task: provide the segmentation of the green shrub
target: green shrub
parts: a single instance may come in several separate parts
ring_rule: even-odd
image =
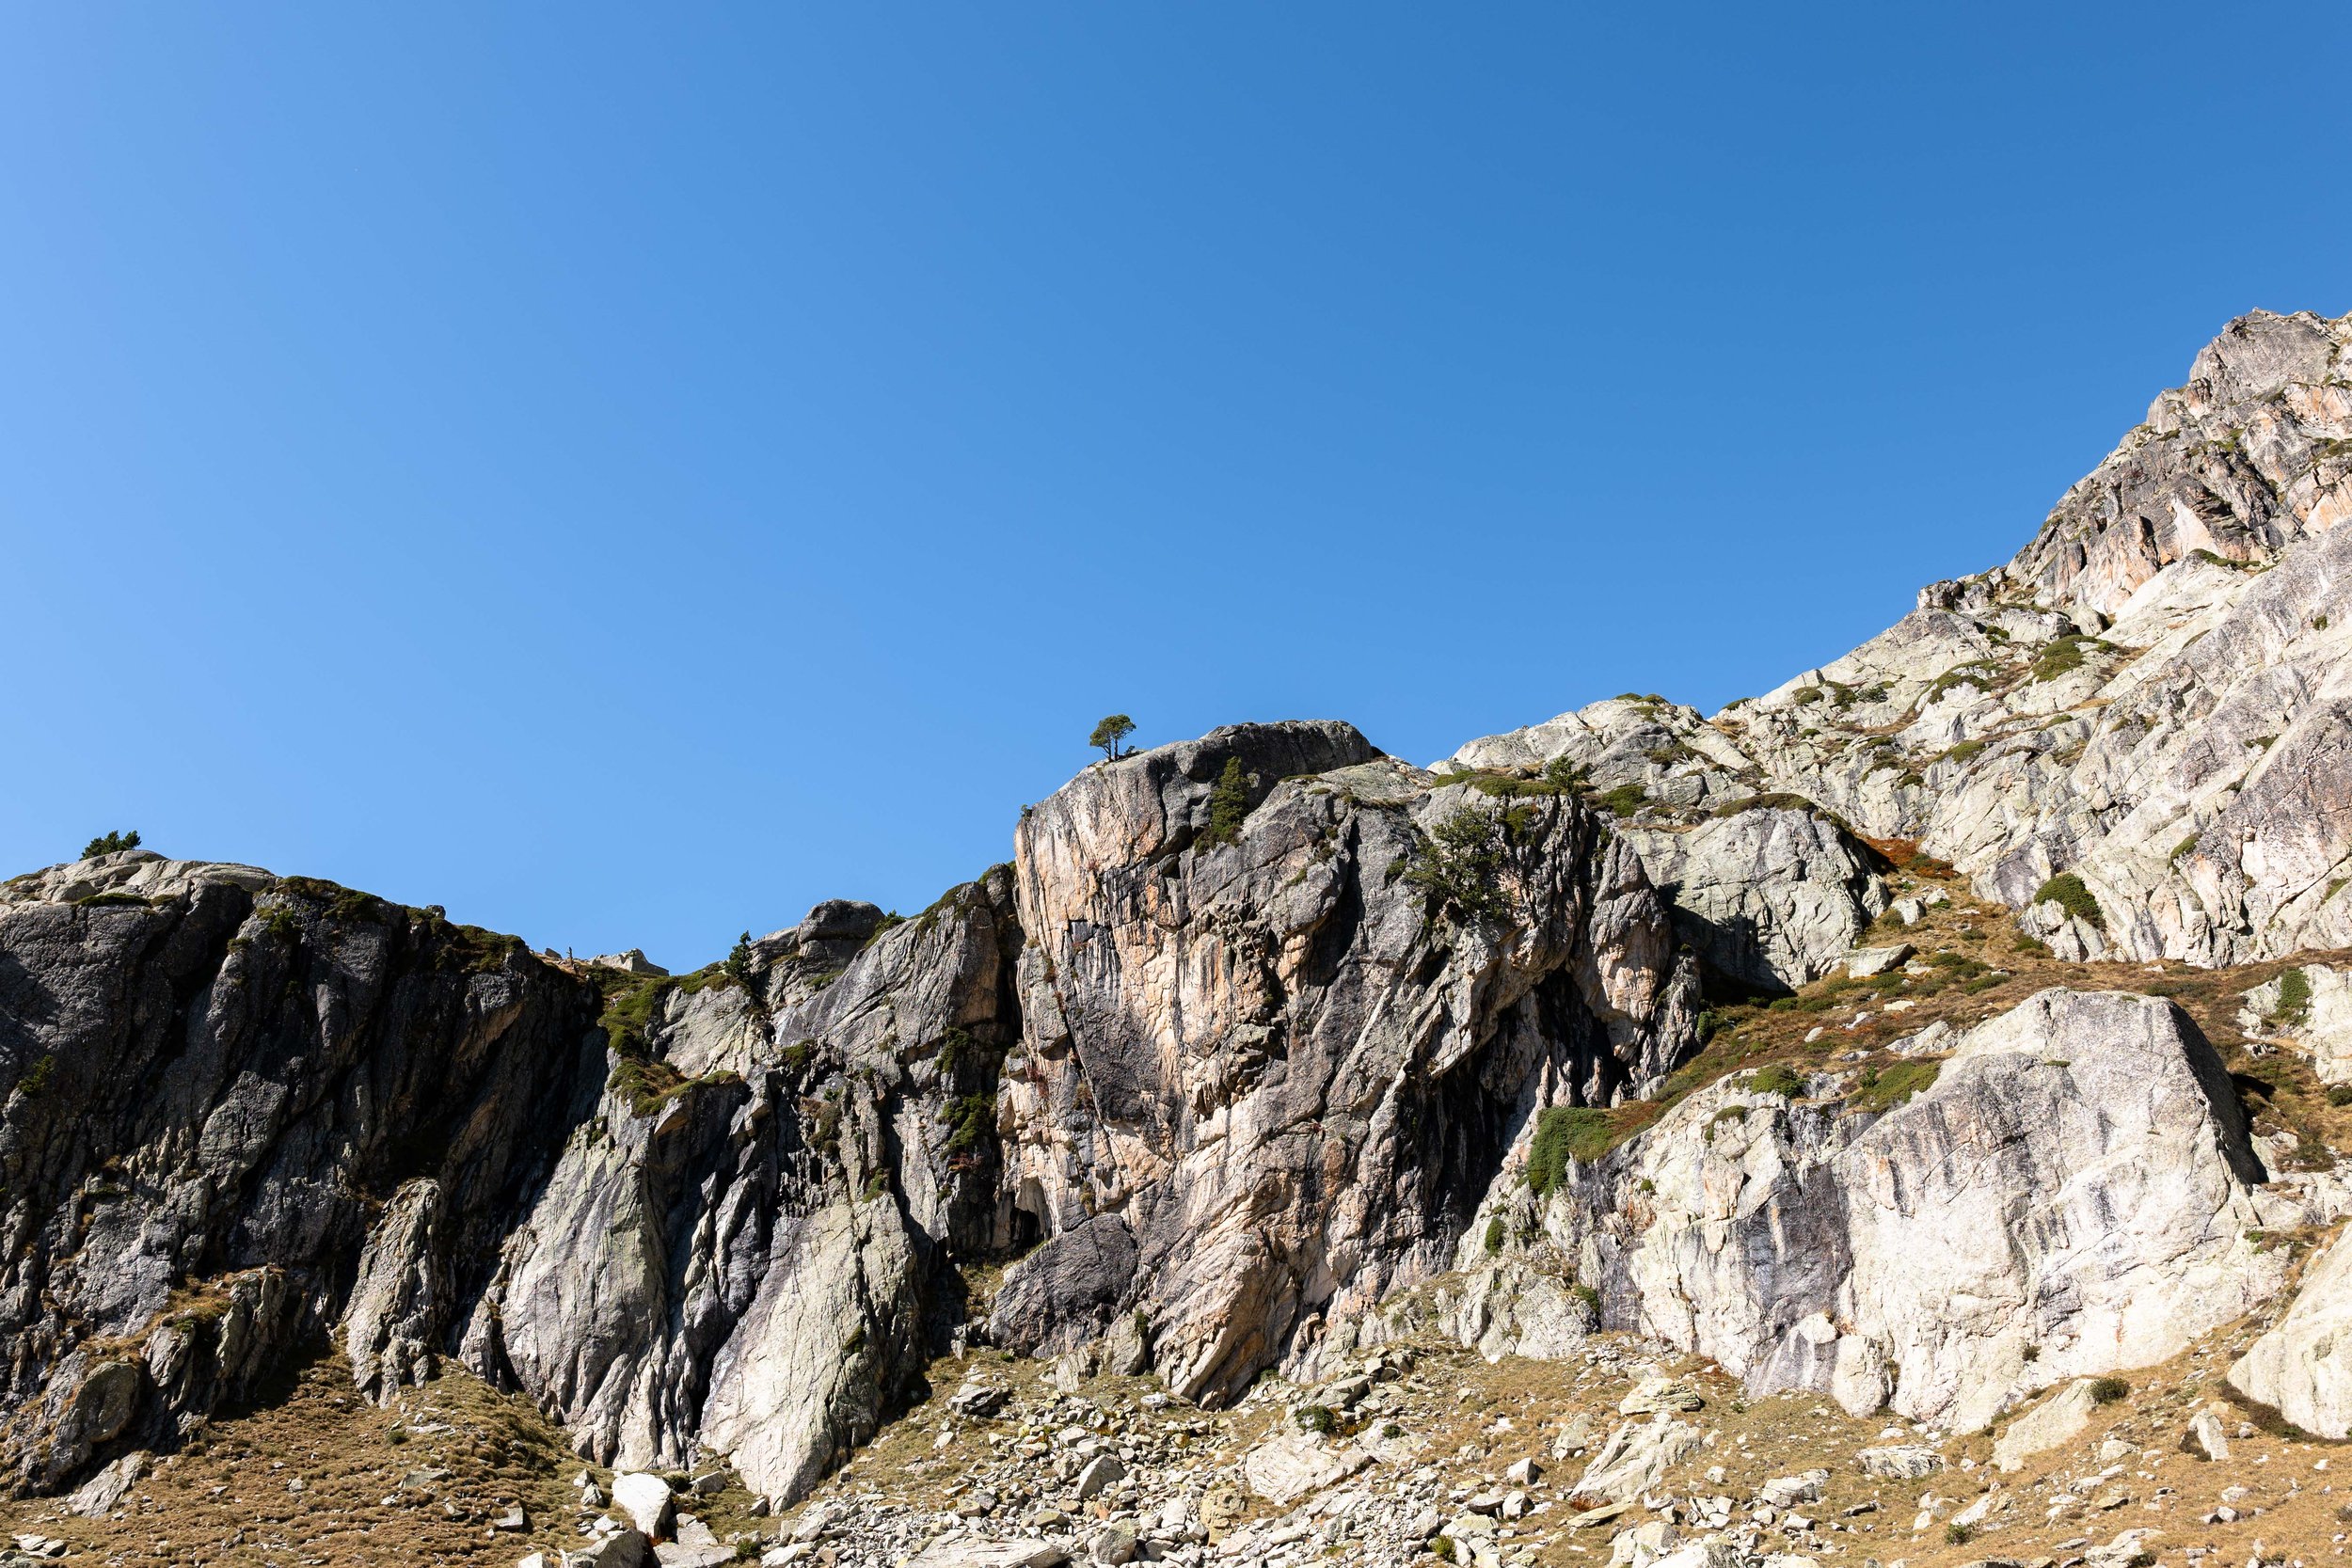
[[[1402,872],[1405,879],[1471,917],[1505,918],[1510,911],[1504,882],[1523,871],[1534,840],[1535,806],[1518,805],[1495,810],[1465,805],[1438,822],[1427,836],[1418,840]]]
[[[28,1100],[38,1098],[46,1091],[54,1077],[56,1062],[54,1054],[43,1054],[20,1078],[17,1087]]]
[[[1597,801],[1620,817],[1631,816],[1647,803],[1648,797],[1641,784],[1628,782],[1599,796]]]
[[[1589,1107],[1549,1107],[1541,1113],[1529,1152],[1526,1172],[1530,1188],[1539,1196],[1546,1195],[1565,1178],[1570,1160],[1587,1164],[1605,1155],[1615,1142],[1613,1126],[1607,1111]]]
[[[2177,843],[2169,852],[2169,859],[2170,863],[2177,863],[2195,848],[2199,840],[2200,834],[2192,832]]]
[[[1335,1413],[1326,1405],[1310,1403],[1297,1408],[1294,1413],[1297,1424],[1304,1431],[1327,1436],[1337,1429],[1338,1421]]]
[[[1810,687],[1799,688],[1791,693],[1791,702],[1797,705],[1807,705],[1820,702],[1825,694],[1820,687]]]
[[[1901,1103],[1934,1082],[1940,1069],[1940,1061],[1905,1060],[1861,1076],[1859,1090],[1849,1099],[1850,1106],[1867,1112],[1883,1112]]]
[[[1250,776],[1244,772],[1239,757],[1229,757],[1212,789],[1209,803],[1209,821],[1197,841],[1202,847],[1236,844],[1249,809]]]
[[[596,975],[599,982],[612,987],[598,1021],[612,1052],[623,1056],[641,1056],[647,1052],[646,1035],[676,983],[667,977],[636,975],[606,969]]]
[[[2034,895],[2033,903],[2055,902],[2069,915],[2083,920],[2097,928],[2104,929],[2104,914],[2094,896],[2077,874],[2068,871],[2050,878]]]
[[[1438,1534],[1431,1539],[1429,1545],[1430,1552],[1440,1560],[1452,1562],[1456,1560],[1456,1550],[1454,1541],[1446,1535]]]
[[[2130,1385],[2122,1378],[2112,1376],[2104,1376],[2091,1380],[2089,1392],[2094,1403],[2100,1405],[2111,1404],[2124,1399],[2130,1392]]]
[[[2046,958],[2051,955],[2051,950],[2046,943],[2033,937],[2020,934],[2011,943],[2012,950],[2016,953]]]
[[[1485,1249],[1489,1255],[1501,1253],[1505,1237],[1505,1227],[1500,1215],[1490,1216],[1485,1230],[1484,1241]]]
[[[1593,1287],[1582,1284],[1571,1286],[1571,1294],[1587,1307],[1597,1324],[1600,1318],[1601,1303],[1598,1291]]]
[[[1581,789],[1589,782],[1585,766],[1571,762],[1565,754],[1547,763],[1543,769],[1543,779],[1562,792],[1565,792]]]
[[[1805,1091],[1806,1080],[1787,1063],[1775,1062],[1748,1076],[1745,1085],[1747,1092],[1788,1098],[1802,1098]]]
[[[951,1154],[966,1152],[977,1148],[995,1130],[995,1103],[993,1094],[978,1093],[950,1101],[943,1111],[941,1119],[952,1128],[946,1148]]]
[[[722,970],[724,975],[739,984],[749,986],[753,958],[750,932],[743,931],[723,963]]]
[[[1968,1526],[1953,1521],[1946,1526],[1944,1537],[1947,1544],[1958,1545],[1966,1544],[1973,1537],[1973,1532]]]
[[[641,1117],[654,1115],[665,1101],[688,1086],[688,1082],[669,1062],[625,1054],[617,1063],[608,1080],[607,1090],[626,1100],[634,1114]]]
[[[2030,678],[2036,682],[2045,682],[2058,678],[2082,667],[2086,659],[2086,651],[2103,648],[2106,645],[2087,636],[2071,635],[2058,638],[2042,650],[2030,668]]]
[[[2327,1091],[2327,1100],[2330,1105],[2339,1108],[2352,1104],[2352,1084],[2339,1084],[2328,1087]]]
[[[2279,999],[2271,1017],[2278,1022],[2288,1023],[2300,1022],[2307,1017],[2312,998],[2312,988],[2306,972],[2299,967],[2283,971],[2279,978]]]
[[[140,835],[135,830],[127,832],[110,832],[87,842],[79,859],[87,860],[102,855],[138,847],[141,842]]]

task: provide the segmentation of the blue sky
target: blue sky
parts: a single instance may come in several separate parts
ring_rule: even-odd
[[[318,875],[581,952],[632,944],[688,967],[834,895],[911,910],[1009,852],[1015,814],[1083,766],[1093,720],[1124,709],[1152,744],[1236,720],[1340,716],[1412,759],[1630,688],[1712,706],[1841,652],[1904,612],[1917,585],[2004,559],[2229,317],[2251,307],[2352,310],[2352,223],[2341,193],[2343,8],[1008,4],[975,5],[14,7],[0,30],[0,604],[12,651],[0,870],[59,861],[102,829],[136,827],[161,850]]]

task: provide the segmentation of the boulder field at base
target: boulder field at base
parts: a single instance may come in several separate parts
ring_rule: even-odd
[[[1013,824],[1011,856],[909,919],[841,899],[700,971],[671,975],[635,951],[581,962],[326,881],[121,848],[0,882],[0,1560],[287,1562],[307,1529],[342,1561],[865,1564],[1454,1562],[1692,1568],[2000,1561],[2082,1568],[2341,1556],[2332,1444],[2352,1436],[2352,322],[2257,313],[2232,324],[2006,565],[1922,591],[1915,610],[1858,650],[1714,715],[1631,693],[1414,766],[1336,721],[1240,724],[1092,765]]]

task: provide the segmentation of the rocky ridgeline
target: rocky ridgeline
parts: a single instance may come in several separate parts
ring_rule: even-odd
[[[1065,1401],[1089,1377],[1149,1378],[1152,1400],[1117,1432],[1045,1405],[981,1432],[1007,1510],[873,1512],[845,1492],[806,1536],[661,1543],[666,1560],[749,1544],[787,1560],[1044,1561],[1073,1550],[1180,1557],[1232,1540],[1269,1562],[1328,1547],[1503,1560],[1517,1504],[1470,1509],[1379,1434],[1282,1431],[1222,1482],[1180,1451],[1279,1376],[1372,1418],[1411,1358],[1449,1343],[1517,1362],[1601,1366],[1629,1334],[1654,1357],[1703,1357],[1748,1400],[1786,1396],[1949,1433],[2055,1406],[2106,1373],[2161,1363],[2293,1298],[2234,1363],[2233,1386],[2313,1433],[2351,1433],[2352,1262],[2326,1250],[2296,1287],[2296,1246],[2352,1208],[2325,1147],[2250,1127],[2239,1086],[2191,1017],[2163,999],[2061,985],[1896,1038],[1751,1067],[1704,1047],[1731,1002],[1873,977],[1897,990],[1936,972],[1888,933],[1937,918],[1939,856],[2020,917],[2022,952],[2232,964],[2352,939],[2338,894],[2352,876],[2338,521],[2347,503],[2346,324],[2256,315],[2235,325],[2008,566],[1927,592],[1917,611],[1860,651],[1711,720],[1654,698],[1620,698],[1415,768],[1332,721],[1244,725],[1091,768],[1020,818],[1012,859],[907,921],[844,900],[680,978],[628,956],[583,964],[326,883],[123,850],[0,884],[0,1456],[18,1493],[54,1493],[174,1451],[323,1339],[385,1405],[448,1368],[527,1396],[591,1463],[633,1477],[722,1465],[769,1509],[794,1506],[915,1408],[997,1422],[987,1377],[946,1395],[939,1369],[1052,1363]],[[2352,1077],[2352,981],[2314,960],[2247,989],[2244,1032],[2328,1085]],[[1566,1509],[1631,1505],[1705,1438],[1663,1406],[1600,1431]],[[1616,1556],[1757,1554],[1775,1544],[1688,1498],[1676,1528]],[[580,1522],[614,1562],[666,1531],[624,1525],[617,1485]],[[1216,1483],[1326,1513],[1208,1521]],[[1040,1558],[965,1527],[1053,1514]]]
[[[1855,834],[1918,847],[1959,866],[1981,892],[2017,909],[2061,954],[2227,964],[2351,943],[2352,745],[2352,534],[2334,527],[2352,512],[2352,321],[2255,313],[2232,324],[2098,468],[2067,493],[2032,544],[2003,567],[1922,590],[1916,610],[1859,649],[1709,718],[1658,698],[1622,697],[1460,749],[1454,766],[1507,774],[1576,776],[1613,801],[1659,884],[1676,895],[1689,940],[1727,975],[1796,984],[1823,973],[1882,897],[1855,869]],[[1788,820],[1789,810],[1830,824],[1834,833]]]

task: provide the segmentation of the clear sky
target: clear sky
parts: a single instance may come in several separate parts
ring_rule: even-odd
[[[2352,310],[2341,5],[1839,7],[1116,3],[13,6],[0,21],[0,608],[9,652],[0,872],[64,860],[100,830],[137,827],[154,848],[322,876],[581,952],[632,944],[686,968],[834,895],[911,911],[1009,852],[1016,813],[1082,767],[1093,721],[1124,709],[1149,745],[1248,718],[1344,717],[1412,760],[1630,688],[1711,707],[1842,652],[1907,610],[1916,586],[2006,558],[2229,317],[2249,309]]]

